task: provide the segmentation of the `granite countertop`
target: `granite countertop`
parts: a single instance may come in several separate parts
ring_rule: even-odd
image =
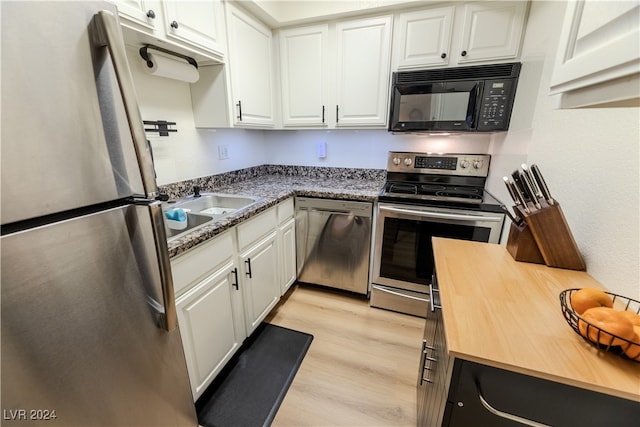
[[[377,198],[384,183],[384,175],[380,173],[364,174],[348,173],[346,169],[336,169],[335,173],[313,173],[288,175],[283,173],[259,175],[232,182],[212,183],[193,182],[183,185],[178,191],[174,188],[164,188],[172,193],[174,199],[181,192],[180,198],[192,191],[192,184],[201,185],[201,191],[259,197],[259,201],[231,215],[200,228],[196,229],[192,232],[168,242],[169,257],[173,258],[219,234],[228,229],[260,213],[286,199],[295,196],[315,197],[374,202]]]

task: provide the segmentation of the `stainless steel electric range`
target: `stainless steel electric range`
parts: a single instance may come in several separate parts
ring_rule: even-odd
[[[505,212],[501,203],[484,189],[489,171],[490,155],[482,154],[440,154],[409,152],[389,152],[386,183],[379,197],[375,227],[373,270],[370,302],[372,306],[425,317],[429,299],[429,284],[433,281],[434,266],[431,239],[436,236],[495,243],[499,242],[505,219]]]

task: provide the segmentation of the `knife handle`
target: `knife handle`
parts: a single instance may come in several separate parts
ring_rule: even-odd
[[[525,192],[526,192],[531,202],[532,202],[536,209],[541,209],[541,206],[537,199],[537,198],[533,189],[529,183],[526,177],[524,172],[519,172],[520,178],[523,183],[525,188]]]
[[[516,182],[512,182],[508,183],[510,184],[512,188],[516,195],[516,199],[521,203],[517,203],[516,205],[521,207],[527,214],[531,212],[528,206],[524,196],[520,189],[515,183]]]
[[[541,193],[543,198],[546,200],[549,205],[554,205],[554,200],[542,175],[537,165],[533,164],[531,166],[531,171],[536,181]]]
[[[504,176],[503,180],[508,191],[512,199],[516,205],[519,205],[521,202],[517,195],[515,191],[514,184],[510,182],[508,177]]]
[[[515,185],[515,187],[523,197],[526,202],[528,200],[528,196],[518,170],[517,170],[512,173],[512,178]]]
[[[534,177],[530,168],[524,163],[521,166],[523,173],[524,177],[528,184],[531,188],[537,199],[541,197],[542,197],[541,191],[539,190]]]

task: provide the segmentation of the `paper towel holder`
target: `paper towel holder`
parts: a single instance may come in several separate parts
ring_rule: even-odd
[[[148,67],[152,67],[153,64],[149,57],[148,49],[152,49],[161,52],[174,56],[178,57],[185,60],[192,65],[197,69],[198,65],[194,58],[175,52],[150,44],[147,44],[139,49],[140,56],[145,60]]]

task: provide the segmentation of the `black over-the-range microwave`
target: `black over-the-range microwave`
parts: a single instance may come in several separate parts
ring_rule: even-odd
[[[423,131],[444,132],[495,132],[508,130],[520,71],[522,63],[505,63],[500,64],[400,72],[394,72],[392,76],[392,87],[388,130],[392,132],[419,132]]]

